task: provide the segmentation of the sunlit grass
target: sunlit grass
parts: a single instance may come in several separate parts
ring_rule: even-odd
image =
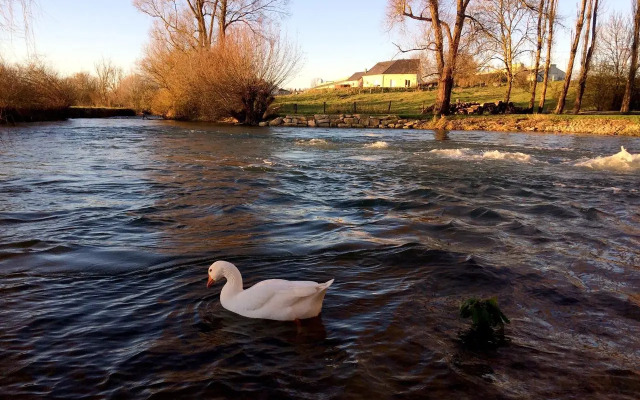
[[[359,90],[318,90],[277,97],[274,105],[287,113],[292,113],[296,104],[298,114],[317,114],[325,112],[324,105],[326,101],[326,112],[352,112],[354,101],[356,104],[356,112],[378,114],[387,113],[391,101],[390,113],[405,116],[417,116],[421,114],[423,107],[428,107],[435,102],[436,90],[418,91],[400,91],[380,93],[380,89],[372,89],[363,88]],[[454,88],[452,95],[452,101],[470,102],[472,101],[480,103],[500,101],[504,99],[505,86],[492,87]],[[530,99],[530,91],[522,88],[513,88],[511,100],[516,106],[527,107]],[[546,110],[552,110],[556,106],[558,94],[561,88],[562,82],[552,82],[547,91],[547,97]],[[573,106],[574,98],[572,90],[568,94],[566,110],[570,110]],[[541,93],[541,85],[538,85],[538,100]]]

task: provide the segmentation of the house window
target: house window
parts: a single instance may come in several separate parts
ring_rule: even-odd
[[[395,87],[395,83],[394,80],[390,80],[390,87]]]
[[[405,87],[407,87],[407,88],[411,86],[411,81],[409,80],[405,80]]]

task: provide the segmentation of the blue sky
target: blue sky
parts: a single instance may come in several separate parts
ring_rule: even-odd
[[[96,62],[103,58],[110,59],[126,71],[133,70],[143,51],[151,24],[150,18],[135,9],[130,0],[39,0],[36,15],[36,26],[30,52],[38,55],[63,74],[69,74],[79,71],[92,71]],[[281,24],[289,39],[297,43],[304,53],[305,63],[299,74],[287,86],[300,88],[308,86],[312,78],[337,79],[373,66],[376,62],[397,57],[397,51],[392,42],[398,37],[385,31],[384,19],[387,0],[290,0],[290,15]],[[27,55],[27,46],[19,36],[9,40],[4,36],[0,45],[0,51],[4,59],[12,61],[24,59]],[[566,61],[570,39],[569,30],[560,30],[553,61],[561,67]],[[565,16],[565,26],[572,27],[575,14],[576,1],[560,0],[560,13]],[[605,10],[630,11],[630,0],[605,0]]]

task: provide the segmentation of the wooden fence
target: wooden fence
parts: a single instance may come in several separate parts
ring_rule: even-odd
[[[305,115],[322,114],[356,114],[377,115],[407,113],[406,105],[404,105],[399,102],[388,101],[388,102],[342,102],[294,103],[277,104],[272,111],[280,115],[291,114],[301,114]],[[421,107],[411,111],[410,114],[424,114],[426,105],[424,102]]]

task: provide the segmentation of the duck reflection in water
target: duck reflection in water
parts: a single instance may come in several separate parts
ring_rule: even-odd
[[[322,314],[316,317],[302,320],[297,323],[288,321],[284,322],[278,321],[245,318],[225,311],[221,309],[214,314],[210,313],[203,318],[203,322],[200,326],[200,331],[209,335],[209,334],[219,339],[221,343],[226,343],[227,339],[240,336],[246,336],[248,331],[255,342],[277,340],[296,345],[303,344],[311,344],[324,341],[327,337],[327,332],[322,318]]]

